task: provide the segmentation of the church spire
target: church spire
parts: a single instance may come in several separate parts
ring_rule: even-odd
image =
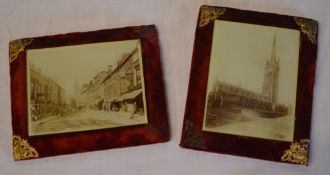
[[[270,61],[272,62],[276,62],[276,34],[274,33],[273,43],[272,46],[271,57]]]
[[[279,59],[276,54],[276,34],[274,33],[273,43],[272,44],[272,48],[271,52],[270,59],[267,58],[267,62],[265,68],[264,79],[263,88],[263,92],[264,96],[268,97],[274,103],[275,103],[277,102],[278,94],[279,73],[279,68],[280,70],[279,63]]]

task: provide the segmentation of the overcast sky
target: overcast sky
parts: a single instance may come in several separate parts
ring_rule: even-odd
[[[74,87],[75,81],[77,82],[80,87],[84,84],[89,82],[97,73],[108,69],[108,65],[112,65],[116,66],[117,59],[120,59],[123,53],[129,53],[137,46],[138,40],[127,40],[125,41],[109,42],[90,44],[79,45],[73,46],[68,46],[52,48],[28,50],[27,53],[27,59],[37,67],[41,69],[42,73],[50,77],[54,80],[61,86],[65,89],[67,95],[72,95]]]
[[[240,86],[255,92],[262,93],[265,66],[267,58],[270,59],[272,46],[274,35],[276,36],[276,54],[280,61],[279,82],[279,94],[278,99],[279,103],[290,104],[294,105],[296,93],[299,47],[300,34],[298,30],[293,30],[289,29],[248,24],[216,20],[215,24],[212,47],[208,84],[208,92],[210,91],[216,78],[219,80],[236,85],[242,84]]]

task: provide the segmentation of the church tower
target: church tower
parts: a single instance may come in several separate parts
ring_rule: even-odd
[[[267,60],[264,74],[263,91],[263,95],[268,96],[266,97],[270,98],[273,103],[276,103],[278,98],[278,93],[279,73],[279,60],[276,55],[276,36],[274,35],[272,46],[270,61],[267,57]]]

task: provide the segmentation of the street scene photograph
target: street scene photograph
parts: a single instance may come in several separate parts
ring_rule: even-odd
[[[146,124],[148,123],[146,105],[143,69],[140,40],[125,40],[123,41],[108,42],[49,48],[27,50],[27,73],[28,95],[28,127],[30,136],[72,132],[110,128]]]
[[[297,30],[257,25],[226,21],[215,20],[209,71],[203,125],[203,130],[206,131],[259,138],[292,142],[294,135],[295,112],[299,54],[300,32]]]

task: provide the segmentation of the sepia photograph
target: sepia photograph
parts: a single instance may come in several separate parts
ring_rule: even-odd
[[[122,41],[117,41],[67,46],[48,48],[27,50],[28,114],[29,135],[31,136],[81,131],[102,129],[144,124],[148,124],[146,105],[144,78],[140,40],[124,40]]]
[[[292,29],[218,20],[214,20],[214,27],[210,60],[203,125],[203,130],[205,131],[229,134],[234,135],[292,142],[294,137],[295,112],[297,87],[298,65],[300,41],[300,31]]]

